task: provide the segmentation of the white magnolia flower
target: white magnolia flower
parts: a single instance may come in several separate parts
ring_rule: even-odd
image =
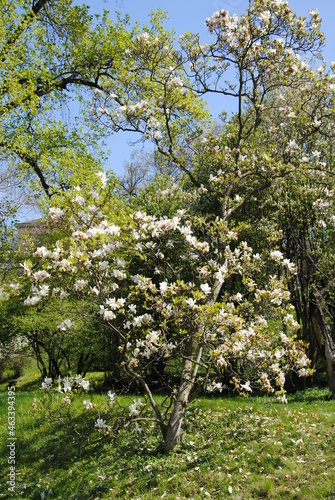
[[[83,403],[84,404],[86,409],[89,410],[93,409],[92,408],[92,402],[89,400],[84,400]]]
[[[103,419],[99,418],[98,418],[95,423],[95,427],[97,427],[99,429],[103,429],[105,428],[109,430],[110,428]]]
[[[87,391],[89,388],[89,381],[85,380],[86,379],[81,379],[80,383],[79,381],[79,386],[82,387],[83,390]]]
[[[38,289],[37,288],[36,293],[41,297],[46,297],[48,295],[49,289],[50,288],[49,285],[43,285]]]
[[[166,293],[168,289],[168,285],[167,282],[161,282],[159,286],[160,287],[160,291],[163,295],[164,294]]]
[[[276,385],[283,388],[285,384],[285,377],[284,373],[280,372],[277,377],[276,380]]]
[[[55,208],[51,207],[49,210],[49,214],[52,219],[56,221],[61,218],[64,214],[65,212],[59,208]]]
[[[157,343],[158,340],[159,342],[160,332],[154,330],[147,334],[146,339],[148,344]]]
[[[73,322],[69,319],[65,319],[64,321],[57,326],[57,330],[58,329],[62,331],[65,331],[72,327],[73,326]]]
[[[83,206],[85,204],[85,200],[82,196],[78,195],[76,195],[73,199],[72,201],[77,204],[81,206]]]
[[[205,283],[205,284],[200,285],[200,287],[203,293],[208,294],[212,293],[211,292],[211,287],[207,284],[209,283]]]
[[[88,285],[88,281],[86,280],[77,280],[74,285],[74,290],[77,291],[81,291]]]
[[[67,297],[68,297],[69,293],[64,290],[60,290],[59,293],[59,297],[62,301],[63,300]]]
[[[41,388],[45,390],[49,391],[49,390],[51,387],[53,383],[52,378],[45,377],[44,382],[43,380]]]
[[[282,357],[285,353],[284,349],[277,349],[275,352],[275,356],[277,360],[278,358],[278,360],[282,358]]]
[[[41,246],[43,247],[38,247],[36,251],[33,253],[34,257],[44,258],[49,256],[49,251],[45,248],[47,247]]]
[[[140,427],[139,426],[137,422],[135,422],[134,432],[136,433],[140,433],[142,432],[142,428]]]
[[[19,265],[22,267],[23,267],[24,271],[28,277],[29,276],[31,275],[31,264],[26,261],[22,264]]]
[[[317,9],[316,8],[314,9],[310,9],[309,11],[309,15],[314,18],[318,17],[319,15],[319,13]]]
[[[112,391],[108,391],[107,395],[109,399],[109,405],[112,406],[115,400],[116,396],[116,394],[111,392]]]
[[[295,140],[290,140],[287,145],[286,151],[291,154],[295,152],[299,149],[299,147]]]
[[[9,286],[11,288],[12,292],[15,292],[19,290],[19,284],[17,283],[10,283]]]
[[[106,321],[110,321],[116,318],[116,316],[113,312],[113,311],[108,310],[104,308],[105,307],[101,305],[100,308],[100,314],[103,314],[103,316]]]
[[[188,298],[185,302],[192,310],[198,308],[198,307],[195,300],[192,298]]]
[[[252,389],[250,385],[250,381],[248,381],[244,384],[242,384],[240,385],[241,389],[246,390],[244,391],[252,392]]]
[[[271,12],[267,10],[265,11],[263,11],[259,16],[262,21],[266,23],[268,23],[270,21],[271,17]]]
[[[130,416],[134,416],[138,415],[139,411],[139,408],[144,405],[143,404],[139,398],[137,401],[135,399],[133,404],[129,406],[129,412]]]
[[[285,394],[283,394],[277,397],[278,402],[280,402],[286,404],[288,403],[286,402],[288,402]]]
[[[103,189],[106,186],[107,182],[107,178],[105,172],[104,172],[101,171],[97,173],[97,175],[100,179],[102,184]]]
[[[283,258],[283,253],[277,250],[275,251],[270,252],[270,254],[271,258],[278,262],[280,262]]]
[[[63,389],[64,393],[67,392],[71,392],[72,388],[72,387],[71,383],[69,379],[65,379],[63,382]]]
[[[301,359],[297,361],[297,366],[302,367],[307,367],[309,364],[309,360],[306,355],[303,355]]]
[[[47,271],[43,270],[39,270],[41,271],[34,272],[32,276],[35,282],[38,282],[43,281],[46,279],[50,277],[50,275]]]
[[[42,298],[36,295],[32,297],[27,297],[29,298],[25,299],[24,304],[28,306],[33,306],[37,304],[41,299]]]

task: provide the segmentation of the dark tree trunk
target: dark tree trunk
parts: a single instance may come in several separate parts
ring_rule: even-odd
[[[321,306],[321,293],[316,293],[312,298],[310,308],[310,313],[313,330],[319,349],[322,359],[326,369],[329,388],[331,398],[335,400],[335,343],[332,334],[332,327],[326,321],[323,310]]]

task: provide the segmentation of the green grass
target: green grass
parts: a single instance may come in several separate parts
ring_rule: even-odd
[[[90,435],[91,443],[84,441],[63,426],[40,416],[32,410],[33,398],[41,398],[40,383],[34,367],[28,367],[26,373],[18,381],[16,392],[16,472],[16,497],[31,499],[147,499],[198,499],[215,498],[250,499],[254,498],[285,499],[335,499],[335,401],[328,401],[326,389],[311,389],[289,396],[288,405],[281,405],[270,399],[258,397],[202,398],[194,401],[187,411],[182,442],[172,454],[165,456],[161,453],[161,437],[152,423],[140,423],[143,432],[137,435],[131,425],[98,441],[101,436],[94,428],[96,409],[90,414],[91,421],[87,422],[84,406],[80,401],[74,404],[74,424],[77,429]],[[9,495],[5,484],[8,471],[7,426],[7,386],[3,383],[0,387],[0,435],[4,437],[1,444],[0,498],[16,498]],[[106,398],[101,394],[95,394],[94,401],[103,410]],[[128,405],[133,398],[121,398],[121,404]],[[108,414],[101,413],[103,419],[108,419]]]

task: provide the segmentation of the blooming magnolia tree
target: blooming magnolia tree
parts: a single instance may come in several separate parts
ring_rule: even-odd
[[[188,34],[180,38],[181,51],[176,51],[173,38],[161,25],[162,13],[152,16],[152,29],[124,31],[117,47],[108,47],[118,65],[113,73],[103,70],[94,79],[95,93],[88,109],[91,116],[107,131],[135,131],[154,143],[160,165],[182,174],[178,184],[159,194],[173,196],[176,189],[182,201],[180,207],[160,216],[126,208],[114,198],[106,176],[100,172],[100,186],[94,189],[77,188],[50,210],[50,218],[62,227],[67,236],[53,247],[39,247],[23,265],[24,277],[10,289],[19,294],[27,307],[42,310],[50,301],[79,300],[90,304],[89,313],[110,329],[118,354],[120,367],[140,385],[151,406],[164,440],[165,452],[172,450],[179,441],[185,408],[198,389],[223,390],[223,382],[229,379],[232,387],[243,395],[259,389],[285,400],[285,375],[290,369],[302,376],[308,375],[310,363],[304,352],[304,345],[296,340],[295,333],[299,327],[293,316],[286,280],[295,273],[295,267],[279,249],[262,247],[262,253],[255,252],[238,231],[240,211],[282,179],[311,167],[323,168],[321,153],[313,149],[306,154],[306,136],[297,132],[304,130],[306,122],[317,130],[324,123],[319,108],[303,106],[298,110],[286,105],[284,89],[301,89],[312,97],[316,87],[323,103],[330,102],[333,91],[332,75],[310,69],[305,58],[317,55],[324,42],[317,10],[310,11],[308,20],[295,16],[285,0],[250,0],[246,14],[239,18],[222,9],[206,20],[208,29],[215,38],[212,44],[201,44],[197,36]],[[198,95],[209,92],[237,98],[237,112],[222,135],[206,134],[210,120]],[[68,315],[57,326],[61,332],[71,333],[84,310],[68,308]],[[159,377],[170,399],[167,409],[157,404],[153,373]],[[143,403],[136,399],[128,411],[135,422]],[[236,80],[226,80],[230,68],[236,70]],[[72,384],[68,379],[61,390],[70,394]],[[273,116],[280,118],[278,126],[269,123]],[[103,429],[106,424],[100,418],[96,426]],[[45,389],[50,388],[51,380],[45,379]],[[290,127],[292,137],[281,131]],[[86,409],[91,409],[90,400],[85,400]],[[280,141],[282,154],[278,154],[278,137]]]
[[[22,296],[26,307],[41,307],[56,296],[60,299],[67,297],[80,298],[90,302],[91,311],[114,332],[120,355],[120,363],[126,373],[138,381],[150,402],[165,443],[165,452],[172,450],[180,439],[183,416],[193,391],[199,388],[222,391],[222,373],[230,377],[232,387],[245,395],[257,388],[269,393],[276,392],[279,399],[285,401],[285,373],[293,368],[302,376],[309,374],[309,362],[304,353],[303,345],[295,340],[294,333],[298,327],[292,315],[284,275],[294,272],[294,267],[278,250],[264,255],[255,254],[245,241],[238,243],[236,232],[229,230],[225,219],[208,220],[188,214],[185,210],[177,210],[174,216],[157,218],[141,212],[111,215],[111,196],[105,175],[100,173],[101,186],[94,191],[76,189],[62,209],[56,208],[50,210],[50,217],[67,229],[70,238],[56,244],[54,248],[39,247],[23,266],[25,278],[14,290],[19,294],[27,280],[31,283],[30,293]],[[165,370],[173,371],[174,375],[166,388],[172,401],[167,412],[156,404],[154,386],[147,377],[148,369],[158,363],[162,363]],[[77,319],[69,314],[58,327],[70,331]],[[131,413],[136,416],[140,402],[135,402]],[[265,270],[269,268],[273,271],[270,275]]]

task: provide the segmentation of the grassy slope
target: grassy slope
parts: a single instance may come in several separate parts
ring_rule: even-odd
[[[203,398],[193,402],[187,413],[184,426],[185,432],[183,441],[173,454],[165,456],[160,453],[160,436],[152,426],[141,423],[142,433],[136,434],[131,426],[94,444],[87,445],[61,425],[50,424],[47,419],[31,416],[33,397],[41,397],[35,373],[31,368],[19,381],[16,391],[16,468],[21,473],[17,477],[16,490],[18,497],[30,499],[52,498],[57,499],[115,498],[152,499],[230,498],[235,499],[268,498],[307,499],[335,499],[335,436],[334,419],[335,401],[327,401],[327,391],[318,389],[304,391],[290,397],[288,405],[281,405],[265,398]],[[6,384],[1,384],[0,423],[1,447],[0,498],[12,498],[7,492],[5,483],[8,470]],[[90,414],[92,422],[86,423],[84,406],[80,401],[75,413],[77,429],[89,429],[93,440],[99,435],[94,429],[95,410]],[[93,400],[98,403],[106,399],[103,395],[96,395]],[[122,404],[130,404],[130,399],[125,397]]]

